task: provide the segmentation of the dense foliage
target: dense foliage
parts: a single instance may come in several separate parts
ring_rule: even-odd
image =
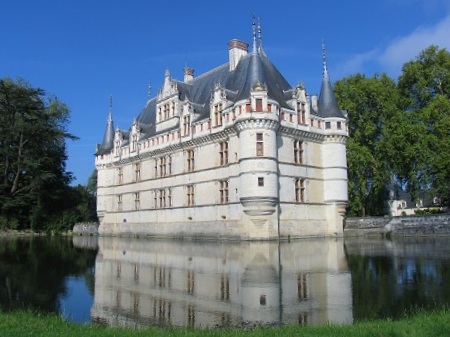
[[[349,185],[349,195],[348,216],[382,215],[387,213],[386,202],[389,198],[389,188],[397,186],[410,194],[415,201],[437,197],[442,206],[450,206],[450,52],[431,45],[415,59],[405,64],[398,82],[383,74],[368,78],[360,73],[337,81],[334,88],[340,107],[348,111],[350,136],[347,149]]]
[[[72,174],[66,171],[66,139],[77,139],[67,131],[69,120],[69,110],[67,106],[55,97],[46,94],[42,89],[32,87],[22,79],[15,81],[8,78],[0,79],[0,228],[25,229],[31,228],[35,230],[52,229],[69,229],[74,222],[88,216],[76,207],[83,203],[88,203],[90,192],[80,187],[73,188],[69,186],[72,179]]]

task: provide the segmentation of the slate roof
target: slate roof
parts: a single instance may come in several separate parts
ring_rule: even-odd
[[[229,71],[229,63],[224,64],[186,82],[170,79],[177,87],[180,101],[188,100],[197,115],[196,121],[210,118],[210,103],[211,95],[216,85],[220,84],[225,92],[228,100],[235,102],[249,98],[252,87],[256,84],[263,84],[268,93],[268,97],[278,102],[281,107],[292,109],[287,102],[292,96],[293,89],[283,76],[268,58],[260,46],[253,51],[242,57],[234,70]],[[318,105],[318,111],[311,109],[313,113],[321,117],[335,117],[344,118],[342,111],[338,108],[325,64],[324,66],[322,82]],[[156,96],[148,101],[136,120],[141,131],[141,138],[151,137],[156,134],[155,124],[156,120]],[[97,154],[105,153],[113,148],[114,131],[111,134],[111,125],[108,124],[104,139]],[[170,131],[166,129],[164,132]]]

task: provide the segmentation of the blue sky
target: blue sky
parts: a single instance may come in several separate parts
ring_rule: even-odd
[[[113,98],[113,118],[116,127],[127,129],[145,104],[150,82],[153,96],[161,86],[166,68],[170,70],[173,78],[182,79],[184,65],[194,68],[196,76],[228,61],[227,42],[235,37],[251,43],[252,31],[251,26],[253,13],[261,20],[263,46],[267,55],[293,86],[302,80],[310,94],[318,93],[322,74],[321,43],[325,40],[330,77],[333,81],[359,72],[371,76],[375,73],[386,73],[396,79],[401,71],[401,66],[432,43],[450,50],[450,0],[389,0],[307,1],[231,0],[225,1],[131,0],[127,1],[79,0],[2,0],[0,7],[0,77],[25,78],[33,87],[41,87],[67,104],[71,110],[70,131],[81,139],[68,144],[68,168],[75,176],[74,184],[85,184],[94,167],[95,144],[102,142],[111,94]]]

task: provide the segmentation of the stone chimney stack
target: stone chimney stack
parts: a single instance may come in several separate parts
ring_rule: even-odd
[[[311,103],[313,110],[316,110],[314,111],[318,112],[318,99],[316,94],[313,94],[311,97]]]
[[[194,77],[194,70],[193,68],[185,67],[184,70],[184,82],[186,83],[192,81]]]
[[[240,58],[248,54],[248,43],[236,39],[232,39],[228,44],[229,50],[229,70],[232,71],[234,70],[239,62]]]

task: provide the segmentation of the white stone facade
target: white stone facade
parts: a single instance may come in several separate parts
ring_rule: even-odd
[[[172,79],[167,69],[163,85],[156,97],[149,99],[144,109],[128,131],[112,130],[112,117],[109,121],[103,144],[97,148],[95,164],[98,172],[97,209],[100,221],[99,234],[104,235],[122,235],[230,239],[271,239],[297,237],[343,235],[343,217],[347,200],[346,140],[348,135],[346,115],[323,113],[316,97],[310,97],[302,85],[291,89],[259,47],[249,54],[246,49],[247,44],[234,39],[229,45],[230,62],[196,78],[188,67],[182,82]],[[324,83],[329,86],[328,76],[324,67]]]

